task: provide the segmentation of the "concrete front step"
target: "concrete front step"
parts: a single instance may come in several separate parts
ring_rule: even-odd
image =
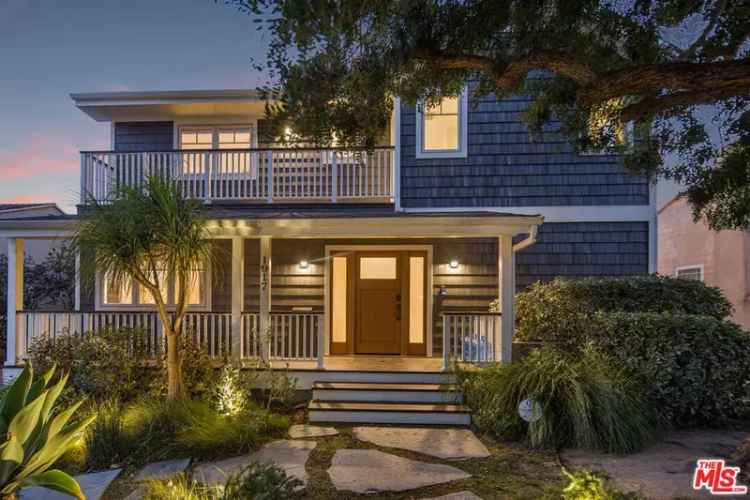
[[[462,394],[455,384],[425,384],[403,383],[368,383],[346,382],[316,382],[313,386],[313,400],[328,402],[332,401],[369,402],[416,403],[449,403],[458,404],[462,403]]]
[[[314,377],[311,383],[324,382],[372,383],[383,384],[393,383],[412,384],[456,384],[456,377],[455,373],[447,372],[414,372],[392,371],[356,371],[334,370],[319,371],[309,372],[311,377]],[[302,372],[295,372],[294,375],[297,376]]]
[[[329,402],[313,400],[308,406],[308,417],[310,422],[367,423],[378,423],[412,425],[449,425],[464,426],[471,424],[471,418],[466,408],[461,405],[442,403],[386,403],[364,402]]]

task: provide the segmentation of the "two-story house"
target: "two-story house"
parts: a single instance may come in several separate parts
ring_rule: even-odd
[[[138,185],[149,174],[167,175],[189,196],[203,201],[210,210],[210,233],[222,257],[216,265],[227,279],[216,279],[217,269],[197,269],[187,333],[216,356],[249,363],[260,356],[290,370],[304,389],[313,389],[310,419],[334,421],[461,423],[467,419],[455,396],[440,393],[451,361],[478,363],[511,360],[514,323],[514,292],[536,281],[560,277],[631,275],[655,271],[655,215],[653,191],[647,179],[626,174],[617,156],[576,153],[554,122],[547,126],[541,138],[531,139],[519,115],[528,102],[522,98],[499,100],[489,95],[475,101],[466,93],[431,107],[396,104],[386,144],[369,151],[303,147],[286,148],[267,136],[263,101],[257,92],[245,90],[121,92],[72,94],[75,105],[94,120],[111,124],[111,143],[99,151],[81,152],[82,213],[87,195],[104,201],[119,184]],[[16,264],[22,258],[24,238],[68,238],[77,216],[0,221],[0,236],[9,237],[7,367],[23,362],[27,347],[37,336],[92,330],[103,324],[140,326],[160,345],[161,331],[148,294],[129,282],[116,285],[100,274],[92,287],[78,282],[76,309],[49,315],[25,310],[17,290],[24,277]],[[499,312],[489,312],[493,300],[498,300]]]

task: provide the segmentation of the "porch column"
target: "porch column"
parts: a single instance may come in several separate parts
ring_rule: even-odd
[[[242,311],[244,303],[244,239],[240,237],[232,237],[232,244],[231,286],[231,307],[232,321],[231,325],[232,339],[232,346],[231,350],[233,362],[238,363],[242,360],[244,345],[244,337],[242,317]]]
[[[16,321],[16,313],[23,309],[24,271],[24,240],[19,238],[9,238],[7,250],[7,291],[6,324],[6,366],[15,366],[18,362],[20,352],[23,348],[21,339],[19,339]]]
[[[75,259],[75,281],[74,304],[74,310],[78,313],[81,309],[81,267],[80,252],[76,252]]]
[[[264,236],[260,238],[260,261],[259,312],[259,333],[261,354],[264,360],[270,361],[269,340],[272,333],[271,328],[271,275],[272,265],[271,258],[272,248],[270,236]]]
[[[499,337],[495,344],[501,347],[495,351],[496,361],[508,363],[512,360],[512,345],[515,323],[514,303],[515,287],[515,264],[512,243],[512,237],[508,235],[503,235],[498,238],[498,251],[499,307],[501,314],[501,323]]]

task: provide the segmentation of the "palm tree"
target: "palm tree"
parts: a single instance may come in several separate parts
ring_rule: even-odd
[[[115,283],[131,280],[149,293],[153,300],[167,338],[168,394],[169,399],[182,398],[183,392],[180,353],[180,335],[187,310],[189,288],[196,285],[193,270],[202,267],[207,270],[213,258],[212,243],[205,238],[206,220],[200,203],[183,197],[180,189],[174,182],[158,176],[148,177],[141,188],[125,186],[117,190],[111,200],[104,202],[90,201],[75,231],[73,242],[76,249],[85,254],[94,253],[91,259],[82,259],[81,272],[90,277],[99,272]],[[176,286],[173,309],[166,303],[168,280],[162,279],[165,274],[173,277]]]

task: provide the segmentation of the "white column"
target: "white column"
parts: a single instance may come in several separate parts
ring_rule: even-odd
[[[261,343],[261,350],[263,358],[268,360],[270,353],[269,351],[268,336],[271,332],[271,274],[272,267],[271,256],[272,252],[271,237],[267,236],[260,237],[260,288],[259,293],[260,297],[259,302],[259,332]]]
[[[19,341],[16,320],[16,312],[23,309],[24,269],[23,270],[24,261],[24,243],[23,239],[17,238],[9,238],[7,250],[7,291],[6,324],[6,366],[12,366],[16,365],[18,360],[19,348],[24,348]]]
[[[242,311],[244,303],[244,239],[240,237],[232,237],[231,288],[232,335],[232,361],[239,362],[242,358],[242,354],[244,341],[242,327]]]
[[[499,301],[501,317],[500,340],[495,344],[501,346],[496,351],[496,360],[502,362],[510,362],[512,358],[512,343],[515,325],[514,299],[515,291],[515,269],[514,254],[512,246],[512,237],[508,235],[503,235],[498,238],[498,257]]]
[[[78,313],[81,309],[81,267],[80,252],[76,252],[75,259],[75,275],[74,310]]]

